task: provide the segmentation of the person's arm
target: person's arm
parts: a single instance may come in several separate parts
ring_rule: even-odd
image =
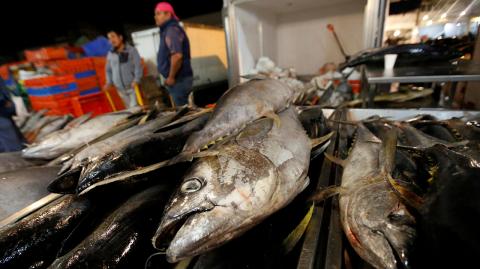
[[[143,76],[143,71],[141,63],[141,58],[136,48],[134,48],[132,53],[134,68],[134,80],[132,84],[132,88],[133,88],[140,83]]]
[[[110,87],[113,83],[112,78],[112,69],[111,65],[110,54],[106,56],[108,57],[107,58],[105,67],[106,77],[106,85],[104,85],[105,90],[106,89]]]
[[[178,29],[172,28],[167,31],[166,35],[166,46],[168,47],[170,54],[170,69],[168,77],[165,82],[167,85],[171,85],[175,84],[175,78],[182,66],[183,55],[182,52],[182,45],[184,38],[184,34]]]
[[[183,55],[180,53],[175,53],[170,56],[171,63],[169,75],[169,76],[166,81],[167,85],[171,85],[175,84],[175,78],[182,65],[182,63]]]

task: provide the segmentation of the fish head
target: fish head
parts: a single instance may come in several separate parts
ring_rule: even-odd
[[[236,237],[251,227],[269,213],[271,201],[277,187],[276,170],[272,163],[262,155],[238,146],[224,148],[217,156],[210,156],[197,160],[187,174],[176,193],[167,205],[162,221],[153,239],[153,243],[156,248],[161,248],[162,241],[169,236],[174,235],[167,250],[167,259],[171,262],[198,255],[225,243],[231,239]],[[179,230],[175,233],[177,226],[181,226]]]
[[[409,268],[409,252],[415,237],[415,219],[404,204],[402,204],[394,192],[386,186],[384,182],[374,184],[363,187],[361,191],[356,194],[351,202],[357,205],[348,213],[346,235],[352,245],[362,257],[376,268]]]

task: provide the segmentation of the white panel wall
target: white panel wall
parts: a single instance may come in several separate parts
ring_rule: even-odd
[[[334,5],[333,7],[321,8],[284,15],[277,16],[278,23],[277,40],[278,45],[277,52],[277,61],[280,67],[294,67],[299,74],[315,74],[324,63],[331,62],[339,63],[345,61],[331,33],[326,28],[327,24],[333,24],[341,42],[347,54],[352,54],[360,50],[364,49],[363,33],[365,1],[359,1],[358,2],[339,5]]]
[[[272,13],[262,9],[245,7],[236,7],[235,10],[237,36],[239,52],[239,70],[241,75],[249,74],[250,70],[254,68],[257,60],[262,56],[267,56],[273,59],[276,59],[277,43],[276,16]]]

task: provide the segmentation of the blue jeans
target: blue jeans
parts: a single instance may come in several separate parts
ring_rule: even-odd
[[[175,84],[171,86],[166,86],[166,88],[173,99],[176,106],[180,106],[184,105],[188,103],[188,96],[192,89],[193,81],[193,77],[183,77],[185,78],[181,78],[177,79]]]

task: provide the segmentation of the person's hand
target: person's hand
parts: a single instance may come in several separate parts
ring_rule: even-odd
[[[165,81],[165,83],[167,86],[171,86],[175,84],[175,78],[169,76]]]
[[[136,89],[137,86],[138,88],[138,83],[134,81],[133,83],[132,81],[131,87],[132,89]]]

